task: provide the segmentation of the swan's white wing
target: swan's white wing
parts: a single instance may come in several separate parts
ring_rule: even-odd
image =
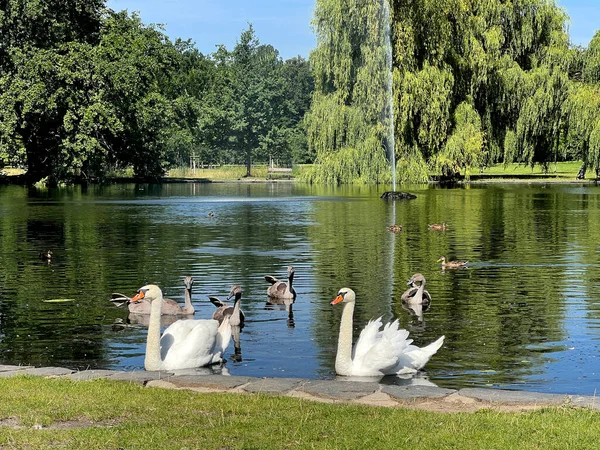
[[[422,348],[413,345],[409,345],[405,353],[401,357],[399,363],[397,372],[404,373],[403,370],[415,371],[424,367],[429,360],[439,349],[443,344],[445,336],[442,336],[432,343]]]
[[[376,342],[364,356],[361,364],[366,368],[370,368],[384,374],[390,374],[397,365],[402,355],[407,349],[412,341],[408,337],[408,331],[399,328],[399,324],[397,320],[385,325]]]
[[[354,345],[352,357],[353,361],[360,363],[364,357],[378,340],[379,330],[382,325],[381,317],[375,320],[370,320],[360,334],[358,339]]]
[[[213,359],[213,353],[216,340],[218,326],[218,322],[214,320],[189,320],[179,320],[167,328],[161,338],[161,355],[163,362],[165,368],[176,366],[179,368],[190,367],[198,367],[210,363]]]

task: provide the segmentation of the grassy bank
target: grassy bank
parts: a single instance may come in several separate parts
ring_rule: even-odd
[[[571,162],[561,162],[550,164],[547,172],[544,172],[543,167],[539,166],[532,167],[521,164],[511,164],[507,165],[499,164],[492,166],[481,171],[473,171],[471,176],[472,180],[487,179],[545,179],[551,181],[576,181],[577,174],[581,166],[581,162],[575,161]],[[585,180],[595,180],[595,171],[589,169],[586,174]]]
[[[259,394],[211,394],[143,387],[122,381],[74,381],[34,377],[0,378],[0,447],[24,449],[66,448],[105,449],[283,449],[287,448],[350,449],[370,448],[383,449],[588,449],[597,447],[597,436],[600,431],[599,413],[584,409],[555,408],[523,413],[501,413],[488,410],[475,413],[437,413],[410,409],[317,403],[305,400]]]
[[[215,181],[250,180],[264,180],[268,178],[269,174],[267,165],[252,165],[251,177],[246,177],[246,167],[239,165],[224,165],[219,167],[197,169],[193,170],[189,168],[179,168],[171,169],[166,176],[169,178],[200,178],[209,179]],[[292,169],[292,177],[295,178],[301,175],[310,165],[295,165]],[[285,179],[289,177],[279,174],[274,174],[272,179]]]
[[[516,163],[507,165],[499,164],[480,170],[474,169],[471,174],[471,181],[488,181],[535,180],[564,182],[577,181],[576,176],[582,163],[574,160],[574,162],[561,162],[549,165],[548,172],[544,172],[541,166],[532,167]],[[246,177],[246,167],[242,165],[225,165],[208,168],[198,168],[194,170],[186,167],[170,169],[165,178],[174,179],[202,179],[214,181],[265,181],[268,177],[268,165],[252,165],[251,177]],[[312,167],[311,163],[301,165],[294,165],[292,169],[292,178],[299,178]],[[110,173],[108,177],[133,177],[133,169],[125,169]],[[0,175],[13,176],[23,174],[25,170],[13,168],[5,168],[0,171]],[[595,171],[588,169],[585,180],[591,181],[595,179]],[[272,179],[286,179],[289,177],[275,174]],[[432,172],[430,176],[436,176]]]
[[[499,164],[480,170],[472,170],[471,181],[501,180],[523,180],[568,181],[575,181],[582,162],[575,161],[573,162],[561,162],[550,165],[546,173],[541,166],[532,167],[514,163],[509,165]],[[246,166],[219,166],[221,167],[191,170],[186,168],[171,169],[166,177],[173,178],[202,178],[219,181],[245,180]],[[267,178],[268,174],[266,165],[255,165],[252,169],[252,179],[263,180]],[[297,165],[293,167],[292,177],[297,178],[310,169],[313,165]],[[596,179],[594,170],[588,170],[586,174],[586,180]],[[435,172],[429,175],[436,176]]]

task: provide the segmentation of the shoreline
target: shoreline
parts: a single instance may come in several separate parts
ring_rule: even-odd
[[[284,378],[217,375],[198,373],[202,368],[177,371],[126,371],[93,369],[80,371],[59,367],[44,367],[0,365],[0,379],[18,376],[37,376],[47,378],[64,378],[79,382],[103,379],[135,383],[145,387],[194,391],[198,393],[227,393],[239,395],[264,394],[286,396],[312,401],[336,404],[358,404],[385,407],[400,407],[447,413],[472,412],[483,410],[494,410],[500,412],[516,412],[529,411],[549,407],[577,407],[600,411],[600,401],[593,396],[541,393],[481,388],[446,389],[438,387],[422,378],[407,379],[407,385],[395,385],[383,384],[376,380],[338,377],[334,380],[312,380],[297,378]]]

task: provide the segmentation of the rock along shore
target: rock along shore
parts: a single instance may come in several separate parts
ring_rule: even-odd
[[[573,406],[600,410],[600,399],[590,396],[537,393],[483,388],[446,389],[427,384],[393,385],[382,384],[377,381],[358,381],[350,379],[322,380],[312,380],[293,378],[258,378],[254,377],[198,374],[193,370],[166,372],[95,370],[76,371],[59,367],[47,367],[37,368],[29,366],[0,365],[0,378],[27,375],[46,377],[61,377],[77,381],[87,381],[101,378],[135,383],[149,387],[177,389],[185,389],[203,393],[225,392],[239,394],[252,394],[261,393],[279,395],[329,403],[348,403],[390,407],[407,407],[442,412],[471,412],[483,409],[491,409],[508,412],[526,411],[551,406]]]

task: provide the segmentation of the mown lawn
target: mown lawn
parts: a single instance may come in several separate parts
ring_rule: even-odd
[[[561,162],[550,164],[547,172],[544,172],[543,167],[538,165],[533,168],[529,166],[515,163],[507,165],[499,164],[489,167],[482,171],[473,170],[472,175],[479,175],[502,176],[508,177],[513,176],[530,176],[536,178],[547,176],[551,177],[568,178],[575,179],[581,165],[581,161],[575,161],[571,162]],[[589,168],[586,174],[586,179],[595,179],[595,171]]]
[[[566,407],[545,409],[526,413],[501,413],[488,410],[472,413],[438,413],[407,409],[319,403],[299,399],[258,394],[211,394],[143,387],[132,383],[106,380],[76,381],[26,376],[0,379],[0,448],[31,449],[62,448],[75,449],[313,449],[598,449],[598,436],[600,432],[600,414],[593,411]]]

